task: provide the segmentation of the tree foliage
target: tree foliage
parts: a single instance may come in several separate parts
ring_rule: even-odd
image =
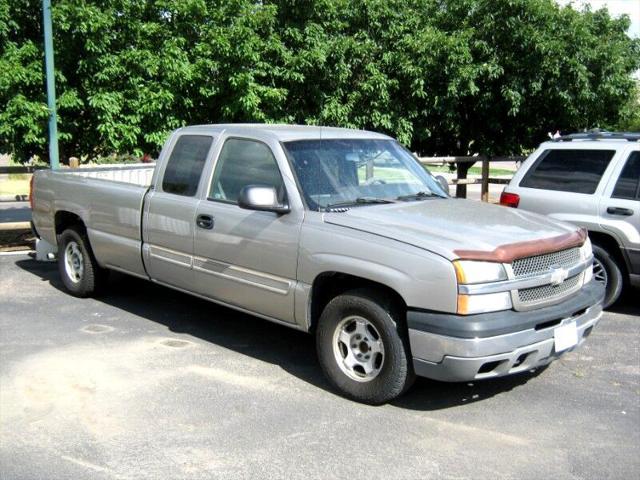
[[[579,12],[547,0],[54,0],[53,15],[57,98],[61,157],[129,152],[156,152],[169,131],[186,124],[232,122],[290,122],[366,128],[390,133],[419,152],[447,154],[478,152],[507,154],[535,145],[551,130],[573,130],[616,124],[635,93],[631,72],[640,68],[640,42],[627,37],[628,18],[612,19],[605,10]],[[47,125],[40,0],[0,0],[0,149],[24,160],[35,154],[46,157]]]

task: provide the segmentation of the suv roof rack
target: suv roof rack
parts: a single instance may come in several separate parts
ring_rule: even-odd
[[[560,142],[578,140],[625,140],[633,142],[640,141],[640,132],[614,132],[602,131],[598,129],[594,129],[586,132],[563,135],[554,139],[555,142]]]

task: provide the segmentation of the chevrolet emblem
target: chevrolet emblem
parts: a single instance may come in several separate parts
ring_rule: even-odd
[[[565,281],[568,276],[568,270],[558,266],[553,266],[550,268],[551,272],[551,286],[559,286]]]

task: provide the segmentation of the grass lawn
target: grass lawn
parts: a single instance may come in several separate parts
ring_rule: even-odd
[[[0,195],[29,195],[29,183],[31,175],[29,174],[12,174],[8,175],[0,175]]]
[[[401,169],[376,166],[374,169],[374,177],[390,182],[415,181],[407,171]],[[515,172],[507,169],[494,168],[490,168],[490,177],[503,176],[512,177]],[[447,166],[426,166],[431,173],[435,175],[442,173],[449,173],[450,171]],[[468,176],[481,176],[481,167],[477,167],[473,166],[468,172]],[[358,168],[358,176],[361,183],[366,177],[366,171],[364,167]]]
[[[490,168],[490,177],[501,176],[512,176],[515,172],[512,170],[496,168]],[[450,171],[448,166],[425,165],[431,173],[455,173]],[[481,167],[472,166],[468,171],[468,175],[476,175],[481,176],[482,172]]]

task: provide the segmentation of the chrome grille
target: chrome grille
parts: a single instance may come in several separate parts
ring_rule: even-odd
[[[576,276],[569,278],[559,285],[555,286],[550,284],[541,286],[518,290],[517,293],[519,301],[523,303],[527,303],[536,302],[544,300],[553,300],[574,289],[578,284],[581,278],[580,274],[576,275]]]
[[[572,248],[552,253],[528,257],[512,261],[512,267],[515,278],[543,273],[547,273],[551,267],[560,267],[567,268],[579,263],[580,257],[579,248]]]
[[[522,278],[550,273],[553,269],[560,268],[568,269],[580,263],[580,249],[576,247],[556,252],[519,259],[512,262],[511,267],[510,278]],[[512,291],[512,300],[516,310],[526,309],[556,303],[579,289],[583,276],[579,273],[557,285],[550,284]]]

